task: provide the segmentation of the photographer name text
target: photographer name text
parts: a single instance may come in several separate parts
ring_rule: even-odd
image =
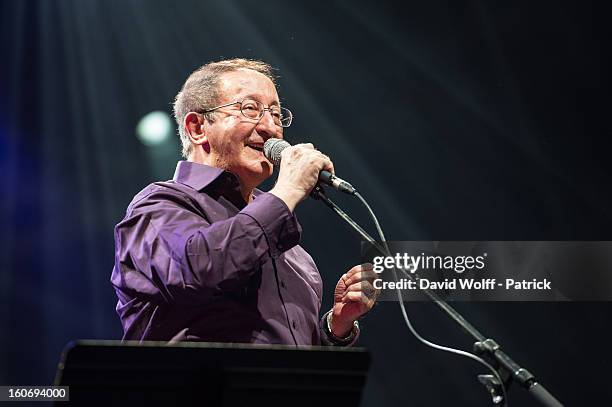
[[[501,288],[507,290],[552,290],[551,281],[545,278],[541,280],[535,279],[527,280],[505,279],[501,282],[494,278],[476,279],[445,279],[442,281],[436,281],[418,277],[414,279],[403,278],[398,281],[384,281],[380,278],[374,280],[374,288],[383,290],[387,289],[394,290],[458,290],[491,290]]]

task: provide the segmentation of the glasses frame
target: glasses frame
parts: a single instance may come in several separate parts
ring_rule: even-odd
[[[270,106],[267,107],[262,103],[256,100],[248,98],[246,98],[239,101],[232,102],[221,105],[203,111],[200,113],[209,113],[222,108],[237,104],[240,104],[240,111],[242,115],[246,118],[250,120],[256,120],[257,122],[261,120],[265,114],[266,111],[269,111],[272,116],[272,107]],[[258,106],[262,106],[262,108],[257,119],[248,116],[243,112],[243,108],[242,104],[246,101],[251,101],[255,102]],[[278,106],[281,115],[280,122],[280,127],[287,128],[292,124],[293,116],[292,112],[288,108]],[[283,111],[287,111],[289,117],[288,124],[284,125],[282,121],[284,118]]]

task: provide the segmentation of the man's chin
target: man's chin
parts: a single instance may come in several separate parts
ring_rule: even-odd
[[[232,172],[238,176],[244,184],[252,187],[256,187],[262,183],[273,174],[273,167],[271,163],[264,159],[263,161],[258,162],[258,163]]]
[[[260,162],[260,166],[258,174],[259,178],[261,179],[259,183],[263,182],[273,174],[273,166],[266,160],[262,162]]]

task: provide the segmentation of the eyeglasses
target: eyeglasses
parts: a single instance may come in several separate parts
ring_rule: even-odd
[[[205,110],[201,113],[208,113],[224,107],[239,104],[242,115],[249,119],[259,121],[264,116],[265,111],[269,111],[276,125],[283,127],[289,127],[292,122],[293,116],[290,110],[283,107],[275,106],[265,107],[261,102],[250,99],[243,99],[245,100],[228,103]]]

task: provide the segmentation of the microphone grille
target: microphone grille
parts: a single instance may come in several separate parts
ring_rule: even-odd
[[[264,144],[263,149],[265,157],[275,165],[280,165],[281,159],[281,153],[285,148],[290,147],[289,143],[281,139],[273,138],[267,140]]]

